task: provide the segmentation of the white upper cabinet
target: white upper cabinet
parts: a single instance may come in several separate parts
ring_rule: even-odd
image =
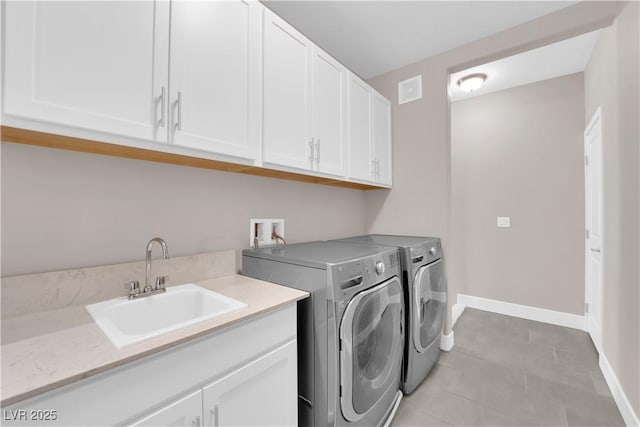
[[[390,187],[392,182],[391,133],[391,106],[389,101],[373,90],[370,86],[354,75],[350,73],[349,82],[349,103],[348,112],[349,134],[349,173],[348,178],[352,180],[378,184]]]
[[[349,134],[349,178],[357,180],[370,181],[374,181],[374,161],[371,140],[371,122],[372,118],[371,109],[371,91],[368,85],[354,75],[350,73],[349,82],[349,103],[348,112]]]
[[[201,150],[251,159],[255,159],[258,153],[259,88],[260,80],[259,60],[260,26],[260,11],[258,3],[235,0],[231,1],[192,2],[178,1],[172,3],[171,16],[170,82],[169,106],[171,143]]]
[[[176,154],[317,176],[381,186],[391,186],[390,104],[367,84],[259,2],[252,0],[197,1],[169,0],[80,1],[4,1],[3,88],[3,125]],[[69,146],[81,151],[92,142],[74,140]]]
[[[389,101],[377,93],[373,91],[372,100],[372,113],[373,117],[372,130],[372,141],[374,161],[374,177],[376,182],[390,187],[392,183],[392,157],[391,134],[391,105]]]
[[[346,95],[347,69],[320,49],[289,25],[266,8],[264,14],[263,62],[264,70],[263,79],[264,95],[263,106],[264,112],[263,135],[263,161],[270,164],[340,176],[346,176]]]
[[[303,169],[312,169],[314,148],[310,128],[311,118],[311,97],[310,72],[312,49],[312,43],[284,21],[266,8],[264,12],[263,50],[263,162]]]
[[[312,114],[313,141],[315,150],[313,154],[314,169],[323,173],[341,176],[346,176],[347,150],[346,101],[347,93],[346,89],[348,71],[336,60],[318,48],[313,48],[312,80],[313,84],[312,93]]]
[[[162,113],[161,96],[163,88],[167,90],[167,65],[168,45],[161,41],[168,40],[167,25],[156,25],[163,17],[168,19],[169,3],[160,1],[97,2],[5,1],[4,82],[4,114],[8,116],[151,140],[166,141],[167,135],[160,124]]]

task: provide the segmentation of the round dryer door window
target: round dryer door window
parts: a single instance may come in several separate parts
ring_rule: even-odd
[[[412,318],[412,331],[414,347],[419,352],[424,352],[429,345],[433,343],[435,339],[439,339],[442,332],[446,307],[446,284],[444,272],[444,265],[441,259],[434,263],[421,267],[416,274],[413,282],[412,309],[413,313]]]
[[[404,340],[403,323],[403,306],[402,285],[396,277],[355,295],[348,304],[341,321],[340,336],[342,341],[340,378],[342,387],[341,404],[343,414],[348,421],[355,421],[363,417],[387,391],[391,385],[397,386],[399,382]]]

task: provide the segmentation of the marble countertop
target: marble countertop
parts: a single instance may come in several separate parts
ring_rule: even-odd
[[[97,325],[82,306],[68,307],[50,311],[23,315],[4,319],[1,350],[1,361],[2,375],[0,393],[3,407],[138,359],[185,342],[308,297],[308,293],[239,275],[234,274],[218,278],[193,282],[198,285],[246,303],[247,307],[219,317],[201,322],[163,335],[117,349]]]

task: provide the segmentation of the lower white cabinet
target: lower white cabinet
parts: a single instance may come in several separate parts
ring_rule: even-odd
[[[113,425],[146,426],[269,426],[293,426],[297,424],[297,379],[296,302],[280,309],[240,323],[191,341],[23,401],[2,409],[5,414],[29,414],[40,411],[55,411],[55,419],[41,420],[3,419],[2,425],[57,425],[66,426]]]
[[[130,425],[133,427],[171,426],[193,426],[198,427],[202,426],[202,392],[198,390],[192,393],[187,396],[169,404],[157,410],[140,420]]]
[[[230,426],[295,426],[297,422],[297,413],[296,342],[291,342],[227,374],[198,390],[164,406],[130,425],[131,427],[154,426],[203,426],[207,427]]]
[[[295,426],[297,422],[297,412],[296,343],[292,342],[252,362],[203,388],[203,417],[205,426]]]

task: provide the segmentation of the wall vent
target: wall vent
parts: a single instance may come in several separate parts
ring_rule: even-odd
[[[398,83],[398,103],[401,104],[417,100],[422,98],[422,77],[423,76],[419,75],[403,81]]]

